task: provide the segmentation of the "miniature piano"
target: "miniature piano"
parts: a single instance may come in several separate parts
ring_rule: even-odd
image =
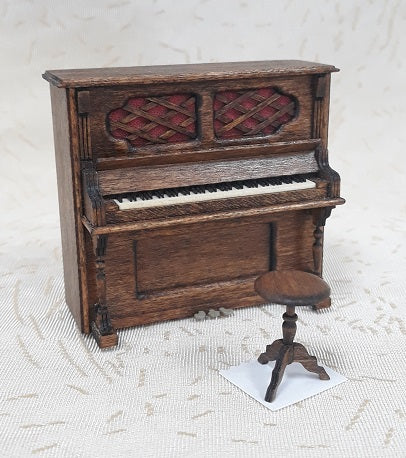
[[[61,225],[66,301],[83,333],[93,333],[101,348],[117,344],[117,329],[164,320],[192,316],[195,312],[212,308],[252,306],[264,302],[253,289],[254,279],[271,269],[297,269],[322,275],[323,235],[325,222],[333,207],[345,202],[340,196],[340,177],[329,165],[327,147],[330,75],[337,70],[334,66],[298,61],[265,61],[255,62],[47,71],[43,76],[51,85],[51,93]],[[318,308],[330,306],[325,300]]]

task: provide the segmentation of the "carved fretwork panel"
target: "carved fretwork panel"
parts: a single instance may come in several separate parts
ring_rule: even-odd
[[[281,93],[273,87],[240,91],[227,91],[219,92],[215,95],[214,102],[214,128],[216,137],[220,139],[227,139],[258,136],[265,136],[274,134],[285,124],[292,120],[295,116],[297,112],[297,103],[293,97]]]
[[[190,94],[177,94],[168,96],[146,97],[135,97],[128,99],[125,105],[111,111],[108,115],[108,132],[113,138],[127,141],[132,147],[137,147],[155,144],[179,143],[195,139],[197,135],[196,120],[196,101],[194,96]]]

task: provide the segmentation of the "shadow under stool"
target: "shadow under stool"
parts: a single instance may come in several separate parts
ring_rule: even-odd
[[[330,289],[327,283],[318,276],[301,271],[270,271],[259,277],[255,282],[255,291],[268,302],[286,305],[286,311],[282,317],[284,321],[282,327],[283,338],[274,341],[271,345],[267,345],[266,351],[259,356],[258,362],[265,365],[270,361],[276,361],[271,380],[265,396],[265,401],[272,402],[275,398],[277,389],[282,379],[286,366],[294,362],[299,362],[306,369],[317,374],[321,380],[330,380],[324,368],[318,365],[316,357],[310,355],[302,344],[294,342],[296,330],[296,322],[298,317],[294,310],[296,306],[310,306],[318,303],[330,297]]]

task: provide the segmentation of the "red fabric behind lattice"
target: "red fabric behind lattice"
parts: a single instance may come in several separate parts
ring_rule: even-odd
[[[127,140],[132,146],[143,146],[158,143],[174,143],[187,141],[196,138],[196,130],[195,97],[189,94],[177,94],[175,95],[156,97],[140,97],[130,98],[127,102],[125,106],[112,110],[108,115],[108,129],[111,135],[116,139]]]
[[[274,134],[282,125],[292,120],[296,112],[296,105],[295,100],[291,97],[280,93],[274,88],[262,88],[258,89],[241,91],[225,91],[217,93],[214,100],[214,129],[217,137],[226,139],[231,138],[237,138],[247,136],[262,136]]]

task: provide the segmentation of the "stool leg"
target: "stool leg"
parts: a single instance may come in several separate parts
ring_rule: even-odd
[[[293,361],[299,363],[307,370],[314,373],[318,374],[320,380],[328,380],[331,379],[323,367],[318,365],[316,357],[309,354],[305,347],[301,344],[295,342],[293,349]]]
[[[258,362],[261,364],[266,364],[270,361],[272,361],[276,360],[279,354],[281,347],[283,346],[282,339],[279,339],[274,341],[271,345],[267,345],[266,350],[264,353],[260,354],[258,358]]]
[[[291,363],[292,355],[292,346],[287,345],[283,345],[280,351],[274,368],[272,374],[271,381],[267,389],[265,397],[265,401],[272,402],[275,398],[277,389],[283,377],[286,366]]]
[[[275,366],[272,373],[271,381],[268,387],[265,397],[265,401],[272,402],[275,398],[277,389],[283,377],[286,366],[292,362],[293,354],[293,341],[295,336],[297,316],[295,312],[295,307],[291,306],[287,306],[286,311],[283,315],[284,322],[283,322],[282,327],[283,339],[276,341],[270,346],[267,347],[267,351],[259,357],[259,362],[263,364],[269,360],[276,359]],[[275,355],[275,349],[279,346],[279,350],[277,358],[270,358]]]

